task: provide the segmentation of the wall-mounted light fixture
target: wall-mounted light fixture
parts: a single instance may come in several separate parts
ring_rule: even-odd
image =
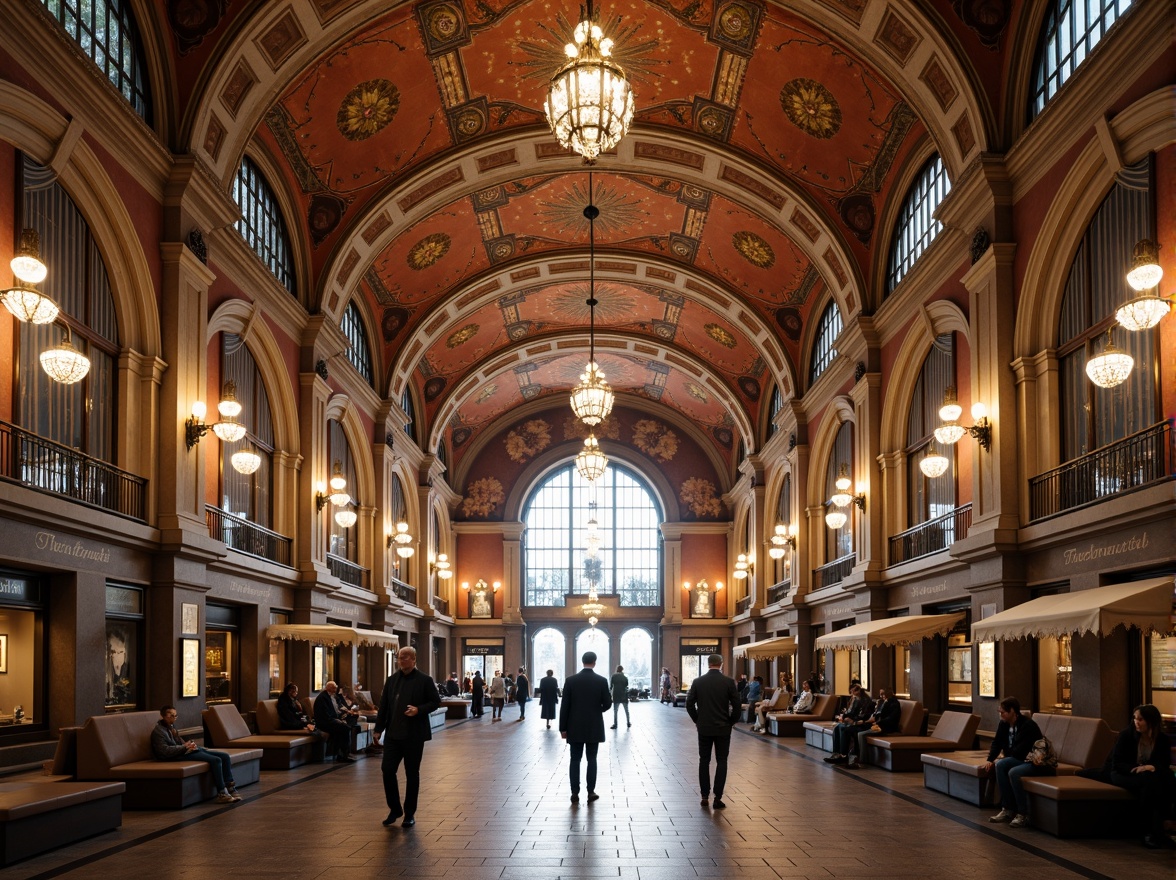
[[[991,443],[991,424],[987,417],[987,408],[983,403],[977,402],[972,405],[971,414],[976,423],[971,426],[964,426],[957,423],[963,411],[957,400],[955,386],[949,386],[945,391],[944,402],[939,411],[942,424],[934,430],[935,439],[945,445],[954,445],[966,434],[970,434],[986,451],[990,451]]]
[[[1133,249],[1132,268],[1126,275],[1126,280],[1133,290],[1143,295],[1129,301],[1117,310],[1116,319],[1125,328],[1132,331],[1142,331],[1156,326],[1172,309],[1171,303],[1159,293],[1158,286],[1163,276],[1163,270],[1159,263],[1160,243],[1145,239],[1138,242]]]
[[[441,579],[449,579],[454,575],[447,554],[442,553],[437,555],[436,559],[430,564],[430,572]]]
[[[17,280],[12,288],[0,292],[0,300],[11,314],[23,322],[37,324],[46,324],[55,321],[59,313],[57,305],[33,286],[47,278],[47,267],[39,257],[39,235],[34,229],[26,228],[22,232],[20,245],[10,263],[13,274]]]
[[[828,527],[835,530],[843,527],[848,519],[848,515],[845,509],[852,503],[865,512],[866,497],[864,491],[859,485],[857,494],[851,494],[850,489],[852,485],[847,464],[843,463],[839,467],[839,472],[834,484],[836,489],[835,493],[830,497],[829,503],[833,508],[824,516]]]
[[[779,522],[775,527],[775,533],[770,540],[771,546],[768,551],[769,556],[775,560],[781,559],[785,554],[785,548],[795,548],[798,531],[796,524],[788,525]]]
[[[205,404],[200,401],[193,402],[191,415],[186,424],[186,443],[190,451],[210,429],[221,441],[228,443],[239,441],[247,434],[246,426],[236,420],[241,411],[242,407],[235,394],[236,386],[231,380],[225,383],[222,390],[222,397],[216,408],[221,420],[211,425],[204,422],[207,412]]]
[[[397,556],[404,559],[412,557],[415,551],[412,545],[414,539],[410,533],[408,523],[404,521],[398,521],[395,526],[395,532],[387,534],[387,545],[389,549],[395,547]]]
[[[328,502],[337,507],[343,507],[349,504],[351,499],[346,490],[347,482],[342,472],[341,461],[335,460],[332,475],[329,482],[329,492],[320,482],[315,498],[317,511],[321,511]]]
[[[739,553],[735,565],[733,575],[735,579],[740,580],[746,579],[749,575],[753,567],[753,561],[747,554]]]

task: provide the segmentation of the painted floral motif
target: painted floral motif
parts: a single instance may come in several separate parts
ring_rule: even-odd
[[[499,505],[505,501],[505,495],[501,482],[493,477],[487,477],[475,481],[469,485],[467,494],[462,503],[462,512],[465,517],[489,517]]]
[[[434,265],[446,254],[450,247],[451,241],[450,237],[443,233],[434,233],[419,241],[409,252],[406,259],[408,265],[411,269],[419,271]]]
[[[491,397],[497,392],[498,388],[497,384],[493,383],[489,383],[480,389],[475,399],[475,404],[481,404]]]
[[[359,84],[344,97],[337,114],[336,122],[339,130],[344,137],[352,141],[361,141],[371,137],[387,126],[397,112],[400,102],[400,92],[393,83],[385,79],[374,79]]]
[[[807,134],[819,139],[829,139],[839,131],[842,123],[842,116],[840,108],[835,98],[824,85],[814,80],[806,78],[797,78],[784,85],[780,94],[780,100],[784,113],[791,122]]]
[[[676,434],[664,424],[651,419],[643,419],[635,422],[632,442],[636,447],[652,457],[664,463],[672,460],[677,453],[679,443]]]
[[[453,332],[447,339],[445,344],[447,348],[453,349],[467,342],[477,334],[480,326],[476,323],[471,323]]]
[[[711,516],[718,517],[721,513],[722,502],[717,496],[714,484],[703,478],[694,477],[687,480],[680,487],[679,497],[682,503],[697,517]]]
[[[688,382],[686,388],[690,396],[704,403],[709,402],[709,396],[705,389],[693,382]]]
[[[738,231],[732,235],[732,243],[741,256],[754,266],[761,268],[769,268],[775,263],[775,254],[767,241],[755,233],[748,231]]]
[[[721,345],[729,349],[734,349],[737,343],[735,338],[729,331],[717,324],[713,323],[709,323],[704,326],[705,331],[709,337]]]
[[[520,427],[510,431],[505,440],[505,445],[508,456],[515,462],[524,462],[549,446],[551,441],[550,426],[544,419],[533,419],[526,422]]]
[[[620,440],[620,425],[616,417],[610,416],[591,429],[585,424],[574,416],[567,416],[564,421],[563,430],[564,440],[585,440],[591,431],[599,439],[605,439]]]

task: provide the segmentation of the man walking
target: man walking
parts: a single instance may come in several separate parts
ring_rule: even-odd
[[[589,650],[582,657],[583,669],[565,681],[559,715],[559,728],[561,736],[571,746],[570,763],[571,802],[578,805],[580,786],[580,765],[583,754],[587,753],[587,799],[590,803],[600,797],[595,791],[597,775],[597,754],[599,744],[605,740],[603,713],[607,712],[611,705],[608,680],[594,671],[597,655]]]
[[[722,809],[726,806],[722,799],[725,783],[732,728],[739,719],[742,707],[735,681],[722,673],[722,655],[713,654],[708,657],[708,673],[693,680],[687,695],[686,708],[697,729],[699,749],[699,778],[702,806],[706,806],[711,789],[710,776],[710,757],[713,748],[716,761],[713,808]]]
[[[378,746],[385,731],[389,734],[384,745],[382,768],[384,789],[389,812],[382,824],[390,826],[403,814],[403,827],[414,827],[420,781],[420,767],[425,742],[431,739],[430,713],[441,706],[434,679],[416,669],[416,650],[407,646],[400,649],[397,656],[399,670],[387,679],[382,695],[373,738]],[[402,808],[397,779],[400,762],[404,762],[406,778],[405,794]]]
[[[628,693],[629,685],[627,676],[625,676],[622,665],[618,665],[610,681],[611,695],[613,706],[614,722],[610,729],[616,730],[618,726],[619,710],[623,706],[626,716],[627,727],[631,727],[631,722],[628,705]]]
[[[519,706],[520,713],[518,721],[525,721],[525,707],[530,698],[530,685],[529,680],[525,673],[525,667],[519,667],[516,682],[516,700]]]

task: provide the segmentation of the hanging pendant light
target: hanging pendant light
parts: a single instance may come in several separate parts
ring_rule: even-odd
[[[337,511],[334,516],[336,523],[343,528],[349,528],[353,526],[357,520],[357,515],[355,511],[349,507],[347,507]]]
[[[223,385],[221,401],[216,406],[221,419],[211,427],[214,434],[224,442],[230,443],[241,440],[247,433],[245,425],[237,421],[237,417],[242,410],[242,406],[236,397],[236,387],[234,381],[230,380]]]
[[[605,36],[598,23],[599,16],[594,12],[592,0],[588,0],[587,7],[573,34],[574,42],[566,45],[564,51],[569,60],[552,78],[544,108],[549,126],[561,145],[583,156],[585,164],[593,164],[599,155],[615,146],[627,134],[634,112],[634,95],[622,67],[611,59],[613,40]]]
[[[330,492],[326,499],[333,505],[337,507],[343,507],[350,503],[351,498],[346,490],[347,482],[342,472],[341,462],[337,459],[334,463],[332,475],[329,481]]]
[[[1132,268],[1127,274],[1126,279],[1132,288],[1137,291],[1141,291],[1156,287],[1162,279],[1163,271],[1159,263],[1159,256],[1160,246],[1158,242],[1147,239],[1138,241],[1133,250]]]
[[[238,472],[244,475],[250,475],[254,473],[259,469],[261,462],[261,457],[254,449],[250,448],[233,453],[230,460],[233,468]]]
[[[570,397],[571,406],[576,417],[592,428],[610,415],[614,402],[614,394],[595,360],[594,349],[594,310],[598,302],[595,296],[594,277],[594,222],[600,212],[592,202],[593,192],[592,173],[589,173],[589,203],[582,212],[589,222],[590,268],[589,296],[586,302],[589,307],[590,326],[589,331],[590,348],[589,361]]]
[[[593,433],[590,433],[584,442],[584,446],[576,458],[576,470],[583,479],[591,483],[598,479],[604,474],[608,461]]]
[[[72,345],[69,327],[65,325],[65,339],[56,347],[42,352],[39,357],[43,369],[54,380],[63,384],[73,384],[83,379],[90,371],[90,360]]]
[[[830,529],[837,530],[843,527],[848,519],[847,515],[843,510],[833,509],[828,512],[825,516],[825,520],[827,525]]]
[[[1086,365],[1086,373],[1093,383],[1102,388],[1113,388],[1124,382],[1128,377],[1133,367],[1134,361],[1130,355],[1114,346],[1111,336],[1111,331],[1108,327],[1107,340],[1102,353],[1092,358]]]
[[[1126,279],[1132,288],[1143,295],[1129,301],[1116,311],[1116,318],[1119,324],[1129,330],[1137,332],[1155,327],[1171,310],[1171,304],[1168,299],[1162,298],[1156,289],[1163,277],[1163,270],[1159,263],[1160,243],[1147,239],[1138,242],[1133,250],[1132,268],[1127,274]]]
[[[923,474],[930,478],[936,478],[944,474],[947,470],[949,465],[949,461],[946,456],[936,450],[933,444],[929,444],[926,449],[924,455],[919,464],[920,469]]]
[[[834,485],[837,490],[829,499],[837,508],[844,508],[853,500],[853,496],[849,492],[852,482],[850,479],[847,464],[843,463],[839,466],[839,473]]]
[[[32,287],[47,278],[47,268],[39,256],[39,235],[35,230],[27,228],[22,231],[21,242],[10,264],[16,283],[12,288],[0,292],[0,300],[11,314],[24,323],[45,324],[55,321],[59,313],[57,305],[49,298]]]

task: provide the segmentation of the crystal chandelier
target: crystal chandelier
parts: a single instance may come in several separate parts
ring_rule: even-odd
[[[415,549],[411,546],[413,542],[413,537],[409,532],[409,524],[405,521],[397,521],[395,528],[395,534],[389,537],[389,546],[395,545],[396,552],[399,557],[405,559],[412,557]]]
[[[591,483],[598,479],[604,474],[608,461],[607,457],[600,448],[594,434],[590,433],[584,442],[584,446],[576,457],[576,470],[583,479]]]
[[[221,419],[211,427],[214,434],[224,442],[235,442],[243,438],[246,433],[246,427],[236,420],[243,407],[236,397],[236,387],[234,381],[228,380],[222,390],[222,398],[216,406]]]
[[[597,589],[602,568],[602,563],[598,556],[601,540],[599,525],[595,513],[596,502],[590,501],[590,517],[586,525],[586,545],[584,567],[584,572],[589,585],[587,601],[580,606],[581,612],[587,615],[590,626],[595,627],[605,607],[599,600]]]
[[[599,155],[615,146],[627,134],[634,112],[634,96],[623,69],[611,59],[613,40],[604,35],[593,7],[592,0],[588,0],[587,8],[574,32],[574,42],[566,45],[564,51],[569,60],[552,78],[544,109],[551,130],[561,145],[583,156],[585,164],[593,164]]]
[[[1159,262],[1160,243],[1145,239],[1137,243],[1133,252],[1133,266],[1126,277],[1129,284],[1136,292],[1144,294],[1121,306],[1116,313],[1116,318],[1121,325],[1130,331],[1140,331],[1153,328],[1171,311],[1171,303],[1158,295],[1158,291],[1152,289],[1157,287],[1162,279],[1163,272]]]
[[[334,514],[334,518],[337,524],[343,528],[349,528],[353,526],[357,520],[357,513],[349,506],[339,510]]]
[[[590,172],[589,177],[589,203],[582,212],[589,222],[590,267],[589,296],[586,302],[589,307],[589,336],[590,346],[589,361],[570,397],[571,406],[576,417],[591,427],[598,424],[609,415],[613,407],[614,397],[612,390],[595,360],[594,347],[594,310],[598,302],[595,297],[594,276],[594,222],[600,212],[592,202],[592,176]]]
[[[253,449],[246,449],[234,453],[231,457],[231,462],[233,469],[244,475],[249,475],[254,473],[260,468],[261,458],[259,454]]]
[[[12,288],[0,292],[0,300],[11,314],[23,322],[37,324],[46,324],[55,321],[60,311],[54,302],[32,286],[47,278],[47,267],[39,257],[39,235],[34,229],[26,228],[22,232],[20,245],[10,263],[13,274],[17,280]]]
[[[62,384],[73,384],[84,378],[90,370],[90,361],[72,345],[69,327],[65,326],[65,339],[56,347],[42,352],[39,357],[42,367],[51,378]]]
[[[949,465],[949,461],[946,456],[936,450],[933,444],[929,444],[919,464],[920,469],[923,474],[930,478],[935,478],[940,476],[946,472]]]
[[[347,481],[342,472],[341,462],[337,459],[334,463],[332,475],[329,481],[330,491],[326,500],[336,507],[343,507],[349,504],[351,495],[346,491]]]
[[[1124,382],[1128,377],[1132,369],[1134,362],[1133,358],[1125,352],[1115,347],[1111,338],[1111,332],[1108,328],[1107,341],[1102,353],[1092,358],[1086,365],[1086,372],[1093,383],[1102,388],[1113,388]]]
[[[847,464],[843,463],[839,467],[839,473],[834,485],[837,490],[831,497],[830,500],[837,508],[845,508],[852,500],[852,496],[849,492],[851,485]]]

